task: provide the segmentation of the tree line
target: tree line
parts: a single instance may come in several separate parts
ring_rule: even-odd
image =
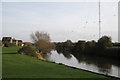
[[[120,56],[119,52],[120,50],[120,44],[118,43],[112,43],[111,37],[105,36],[104,36],[100,38],[97,42],[93,40],[91,41],[86,41],[88,42],[80,40],[78,42],[74,42],[74,43],[70,40],[68,40],[64,42],[60,42],[56,43],[56,49],[59,53],[62,52],[68,52],[74,54],[76,53],[83,54],[96,55],[110,57],[119,58]]]
[[[30,35],[32,40],[33,40],[33,42],[34,46],[25,46],[19,50],[19,53],[33,56],[38,58],[41,55],[47,53],[49,53],[51,50],[56,49],[58,53],[67,53],[63,55],[66,55],[68,53],[77,54],[75,53],[79,54],[77,53],[81,54],[79,55],[84,54],[92,55],[103,56],[115,58],[120,58],[120,53],[119,55],[120,47],[119,49],[120,45],[119,43],[112,43],[111,37],[105,36],[101,37],[97,42],[93,40],[91,41],[86,41],[88,42],[80,40],[78,42],[74,42],[74,43],[70,40],[68,40],[64,42],[56,42],[58,43],[54,42],[55,43],[51,42],[49,34],[45,32],[41,32],[37,31],[38,32],[33,33]],[[71,56],[66,56],[69,57]]]

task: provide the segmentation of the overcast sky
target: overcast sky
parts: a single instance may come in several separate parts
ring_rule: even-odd
[[[54,2],[13,2],[7,3],[9,2],[5,2],[3,3],[2,4],[2,20],[3,24],[2,31],[2,36],[10,36],[17,39],[21,39],[24,41],[31,41],[30,36],[31,33],[37,31],[44,31],[50,34],[51,40],[54,41],[60,41],[73,40],[71,41],[86,40],[88,41],[93,40],[98,40],[99,36],[99,32],[98,19],[99,18],[98,13],[98,2]],[[118,3],[116,2],[102,2],[101,5],[101,17],[102,21],[101,26],[101,33],[102,37],[104,35],[111,36],[113,41],[118,41]]]

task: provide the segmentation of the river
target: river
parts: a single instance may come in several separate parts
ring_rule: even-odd
[[[51,52],[44,55],[43,57],[47,59],[49,61],[51,61],[57,63],[62,63],[66,65],[82,69],[98,73],[102,74],[106,74],[112,76],[119,77],[120,79],[120,72],[119,74],[120,68],[120,66],[118,66],[119,61],[117,60],[105,58],[104,57],[92,56],[88,55],[90,56],[86,55],[88,56],[84,56],[79,54],[80,53],[76,54],[62,53],[58,53],[55,49],[55,51],[51,51]]]

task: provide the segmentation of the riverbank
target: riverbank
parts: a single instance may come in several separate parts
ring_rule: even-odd
[[[60,42],[56,43],[56,49],[58,53],[68,52],[72,54],[76,53],[83,54],[99,56],[107,58],[117,59],[117,61],[120,57],[120,53],[119,55],[120,49],[119,43],[116,44],[116,46],[114,42],[113,44],[111,40],[109,40],[110,38],[106,36],[103,37],[99,39],[101,40],[98,40],[97,42],[93,40],[94,41],[89,41],[85,42],[87,41],[83,41],[79,40],[78,42],[73,42],[70,40],[68,40],[64,42]]]
[[[107,76],[100,75],[93,73],[81,70],[70,68],[66,67],[68,66],[52,63],[53,62],[48,62],[40,60],[39,60],[36,58],[29,56],[18,54],[17,51],[19,48],[16,48],[12,47],[14,48],[9,49],[11,48],[3,48],[2,60],[3,64],[3,69],[2,67],[3,72],[2,74],[3,80],[7,78],[35,78],[79,78],[84,79],[82,78],[86,79],[99,80],[99,79],[102,80],[100,79],[112,80],[110,79],[116,80],[115,78],[105,77]],[[15,54],[12,54],[13,53]]]

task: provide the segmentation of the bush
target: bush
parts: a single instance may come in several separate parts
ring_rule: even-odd
[[[112,43],[111,38],[112,37],[104,36],[103,37],[99,39],[97,44],[99,48],[103,48],[104,49],[108,47],[112,47]]]
[[[36,50],[28,46],[25,46],[19,50],[18,53],[28,55],[29,56],[38,57],[36,53]]]
[[[85,47],[86,42],[84,41],[79,41],[76,43],[75,44],[72,50],[72,51],[82,53],[84,53]]]
[[[96,47],[96,42],[94,41],[88,41],[87,43],[86,41],[85,48],[85,52],[88,53],[93,53],[91,54],[95,53]]]
[[[120,43],[112,43],[114,47],[120,47]]]
[[[13,43],[5,43],[4,46],[7,47],[12,47],[17,46]]]
[[[119,55],[120,51],[120,48],[108,48],[104,51],[103,55],[112,57],[116,58],[120,58],[120,53]]]

